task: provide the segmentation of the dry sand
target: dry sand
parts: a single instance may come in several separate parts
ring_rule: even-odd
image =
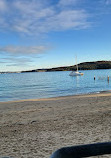
[[[7,102],[1,102],[0,105],[0,156],[11,156],[15,158],[49,158],[52,152],[61,147],[66,146],[70,146],[75,145],[110,141],[111,139],[111,93],[103,93],[99,94],[95,94],[76,96],[60,97],[56,98],[44,99],[30,100]],[[107,155],[103,157],[108,157]]]

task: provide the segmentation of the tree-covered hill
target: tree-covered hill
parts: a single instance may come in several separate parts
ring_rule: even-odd
[[[79,71],[80,70],[88,70],[103,69],[111,69],[111,61],[97,61],[95,62],[85,62],[78,64]],[[76,70],[76,65],[71,66],[59,67],[47,69],[38,69],[27,71],[21,71],[24,72],[42,72],[46,71],[44,72],[57,71],[67,71]]]

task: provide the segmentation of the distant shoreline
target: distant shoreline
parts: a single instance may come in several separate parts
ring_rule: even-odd
[[[111,61],[95,61],[93,62],[87,62],[79,63],[78,66],[79,70],[91,70],[106,69],[111,69]],[[11,72],[10,71],[6,72],[0,72],[0,74],[11,73],[21,73],[36,72],[46,72],[61,71],[73,71],[71,70],[76,71],[76,65],[71,65],[73,66],[66,66],[51,68],[34,69],[34,70],[19,71]]]

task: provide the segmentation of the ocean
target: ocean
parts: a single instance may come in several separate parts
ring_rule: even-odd
[[[73,95],[83,94],[94,93],[99,93],[102,91],[106,91],[111,90],[111,69],[107,69],[103,70],[90,70],[80,71],[84,73],[84,75],[83,76],[79,76],[73,77],[69,76],[70,71],[66,71],[48,72],[38,72],[20,73],[0,74],[0,102],[18,100],[30,99],[45,98]],[[109,74],[109,81],[108,83],[107,77]],[[95,75],[95,79],[94,81],[94,77]]]

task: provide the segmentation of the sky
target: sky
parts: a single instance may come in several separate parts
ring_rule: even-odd
[[[69,66],[75,64],[75,57],[77,56],[77,63],[104,60],[111,60],[111,0],[0,0],[0,72],[7,71],[19,71],[36,69],[45,68],[49,68],[63,66]]]

